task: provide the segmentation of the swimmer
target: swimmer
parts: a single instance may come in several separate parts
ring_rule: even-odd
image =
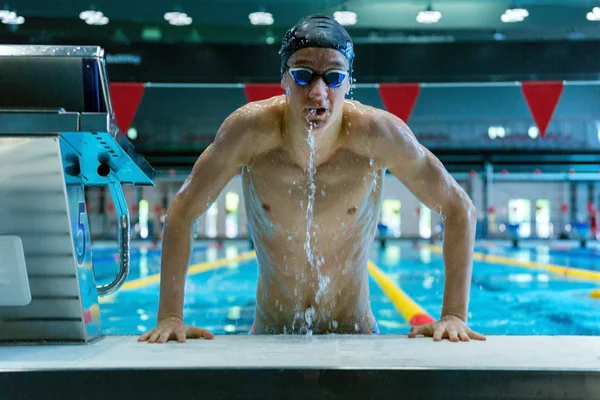
[[[331,17],[314,15],[303,19],[284,36],[281,48],[281,85],[286,94],[245,105],[228,116],[219,129],[213,142],[198,158],[191,173],[175,196],[167,212],[162,252],[159,307],[156,327],[140,336],[138,340],[161,344],[172,339],[183,343],[188,338],[215,338],[209,330],[186,325],[183,320],[183,298],[194,223],[210,206],[233,176],[241,171],[250,238],[254,243],[259,269],[252,334],[366,334],[379,332],[369,301],[368,255],[375,236],[382,204],[384,174],[389,171],[430,208],[442,214],[445,221],[444,247],[445,283],[440,321],[410,329],[409,338],[423,335],[437,340],[466,341],[486,338],[468,328],[467,321],[476,220],[476,211],[470,199],[435,156],[420,144],[404,122],[392,114],[345,98],[351,88],[354,53],[352,41],[346,30]]]

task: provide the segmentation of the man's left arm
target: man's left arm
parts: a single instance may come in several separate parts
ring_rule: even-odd
[[[473,251],[477,218],[475,208],[468,195],[448,172],[439,160],[427,149],[419,143],[404,121],[386,112],[383,118],[379,118],[374,124],[371,139],[371,149],[375,158],[406,186],[422,203],[442,216],[445,226],[444,231],[443,252],[445,268],[445,278],[442,313],[439,321],[435,323],[413,328],[409,336],[414,337],[418,334],[433,337],[435,341],[446,337],[453,341],[467,341],[471,338],[485,340],[483,336],[473,331],[466,325],[468,313],[472,268]]]

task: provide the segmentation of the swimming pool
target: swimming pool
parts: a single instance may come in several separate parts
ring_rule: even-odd
[[[596,249],[551,249],[547,246],[513,249],[508,246],[477,244],[473,271],[469,324],[473,330],[490,335],[600,335],[600,300],[591,298],[589,293],[600,286],[600,280],[578,279],[557,274],[528,263],[557,264],[585,270],[598,270]],[[196,242],[186,287],[184,314],[185,322],[209,329],[215,334],[247,334],[252,325],[258,272],[256,260],[249,252],[249,243],[242,241],[230,241],[220,245],[214,242]],[[100,300],[103,330],[105,334],[140,334],[155,327],[158,304],[158,276],[160,265],[160,249],[150,243],[131,243],[131,271],[126,283],[119,291]],[[434,246],[419,245],[406,241],[392,241],[382,248],[376,243],[371,251],[371,260],[401,289],[434,318],[438,318],[441,311],[443,291],[443,260],[440,250]],[[371,304],[382,334],[406,334],[411,327],[371,275]],[[116,245],[96,244],[93,249],[94,264],[98,283],[107,283],[116,271]],[[221,260],[241,255],[248,258],[232,262]]]

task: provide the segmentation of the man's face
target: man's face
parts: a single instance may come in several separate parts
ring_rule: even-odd
[[[296,52],[289,58],[281,84],[287,95],[288,110],[292,113],[295,119],[301,119],[306,121],[307,127],[314,129],[322,129],[327,127],[330,121],[335,120],[341,115],[345,96],[349,92],[351,85],[349,81],[349,64],[346,58],[339,52],[333,49],[313,48],[305,48]],[[312,80],[309,72],[313,71]],[[335,71],[344,72],[345,76],[341,74]],[[295,80],[291,73],[297,75]]]

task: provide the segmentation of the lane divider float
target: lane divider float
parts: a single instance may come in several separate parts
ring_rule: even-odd
[[[595,271],[576,268],[558,265],[538,263],[539,262],[528,262],[515,260],[508,257],[506,257],[475,252],[473,254],[473,259],[490,263],[499,264],[532,269],[542,269],[555,274],[570,278],[576,278],[596,281],[600,281],[600,271]],[[421,248],[425,248],[437,253],[443,254],[442,247],[430,245],[421,245]]]
[[[436,322],[428,313],[400,288],[377,266],[369,260],[368,265],[369,272],[373,278],[393,304],[411,326],[418,326]]]

